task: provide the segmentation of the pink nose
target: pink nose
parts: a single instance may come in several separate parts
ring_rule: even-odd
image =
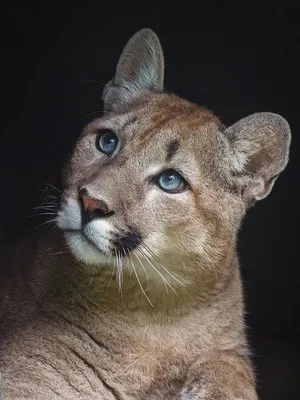
[[[96,212],[98,211],[104,213],[102,214],[106,214],[110,213],[110,211],[105,201],[93,198],[88,195],[87,190],[83,188],[79,192],[79,196],[82,202],[83,207],[83,211],[91,213]]]

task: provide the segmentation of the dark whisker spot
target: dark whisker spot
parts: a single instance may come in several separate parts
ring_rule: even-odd
[[[114,254],[118,253],[122,255],[122,256],[126,256],[129,252],[133,250],[139,246],[142,240],[141,235],[135,231],[133,230],[128,230],[127,232],[125,231],[121,234],[117,234],[112,242],[112,243],[114,247],[113,252]]]

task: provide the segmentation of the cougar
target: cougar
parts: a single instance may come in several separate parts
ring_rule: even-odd
[[[290,128],[285,119],[274,113],[257,113],[244,118],[228,128],[210,111],[163,90],[164,60],[159,39],[151,29],[142,29],[129,40],[120,57],[114,78],[106,85],[103,94],[103,116],[87,124],[80,136],[63,174],[63,187],[55,220],[56,229],[45,229],[42,234],[26,238],[8,251],[1,267],[1,338],[0,357],[1,389],[4,399],[204,399],[257,399],[254,370],[245,330],[243,295],[236,245],[238,232],[244,215],[249,207],[269,194],[276,179],[287,165],[290,142]]]

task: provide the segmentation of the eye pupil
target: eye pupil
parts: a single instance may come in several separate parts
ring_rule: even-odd
[[[96,145],[97,149],[103,153],[108,155],[112,153],[116,150],[118,143],[118,139],[114,132],[113,132],[109,130],[101,130],[97,136],[96,141]]]

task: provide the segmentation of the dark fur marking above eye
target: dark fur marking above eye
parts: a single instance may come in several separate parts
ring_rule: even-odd
[[[179,140],[175,139],[168,144],[167,151],[166,161],[170,161],[173,156],[175,155],[178,150],[180,146]]]
[[[123,131],[128,126],[135,123],[136,122],[138,118],[135,116],[133,117],[127,121],[126,121],[122,127]]]

